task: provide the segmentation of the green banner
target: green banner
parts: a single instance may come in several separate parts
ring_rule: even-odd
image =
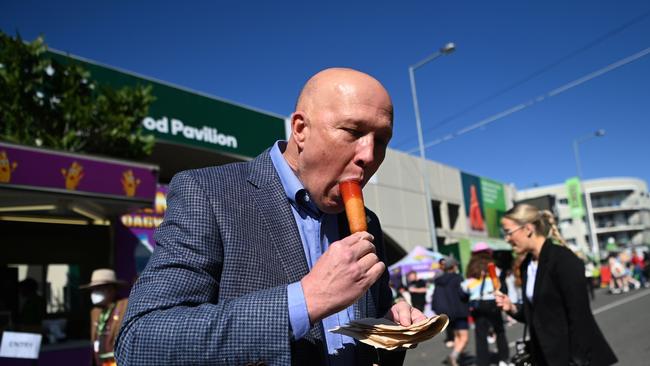
[[[584,217],[585,213],[582,198],[581,184],[578,177],[573,177],[565,181],[565,186],[567,194],[568,202],[570,209],[572,217],[578,219]]]
[[[285,139],[284,117],[261,112],[167,84],[137,76],[95,63],[61,54],[49,52],[49,56],[61,63],[78,63],[91,73],[91,78],[101,84],[117,88],[125,86],[150,85],[156,99],[151,105],[148,116],[143,119],[142,126],[145,130],[152,133],[159,140],[212,150],[243,157],[254,157],[272,145],[276,140]]]
[[[505,194],[504,185],[498,182],[485,178],[480,178],[481,182],[481,190],[485,215],[485,219],[489,237],[496,238],[500,238],[500,220],[505,213],[506,209]]]
[[[463,189],[464,200],[469,232],[473,235],[481,236],[486,235],[493,238],[500,238],[500,219],[504,215],[506,210],[505,189],[503,184],[490,179],[484,178],[461,172],[461,182]]]
[[[468,239],[460,239],[458,244],[458,248],[459,256],[457,259],[459,260],[459,268],[462,274],[465,276],[468,263],[471,256],[472,242]]]

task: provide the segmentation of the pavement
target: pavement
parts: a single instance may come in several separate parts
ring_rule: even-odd
[[[650,365],[650,309],[650,289],[631,290],[627,293],[616,295],[609,295],[605,289],[597,289],[595,298],[591,303],[592,311],[600,328],[620,361],[617,365]],[[451,350],[444,346],[444,333],[426,342],[419,344],[417,348],[408,351],[404,362],[404,366],[435,365],[441,365]],[[511,356],[514,353],[514,342],[523,335],[523,327],[520,323],[506,328],[506,332],[510,347]],[[473,358],[475,354],[474,333],[470,328],[470,339],[466,349],[467,357],[461,360],[461,365],[473,365]],[[496,352],[496,345],[490,345],[492,352]]]

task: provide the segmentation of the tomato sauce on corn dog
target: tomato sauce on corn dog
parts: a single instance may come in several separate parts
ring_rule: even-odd
[[[356,180],[347,180],[339,183],[339,188],[343,201],[351,233],[355,233],[361,231],[367,231],[367,224],[361,187],[360,182]]]

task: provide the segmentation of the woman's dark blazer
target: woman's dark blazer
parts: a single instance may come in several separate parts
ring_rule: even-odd
[[[527,323],[532,342],[532,351],[538,365],[612,365],[618,360],[600,330],[591,311],[585,282],[584,265],[580,259],[566,247],[557,245],[548,240],[543,245],[539,258],[532,304],[525,295],[527,280],[527,268],[532,259],[530,253],[522,263],[521,270],[523,282],[524,304],[514,316],[517,320]]]

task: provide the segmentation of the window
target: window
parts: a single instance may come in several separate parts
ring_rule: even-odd
[[[30,278],[35,281],[37,285],[36,291],[38,295],[43,297],[45,301],[46,309],[47,314],[65,313],[71,310],[71,302],[75,300],[78,301],[78,283],[73,285],[69,282],[80,282],[74,280],[78,278],[78,267],[74,265],[64,264],[48,264],[44,265],[22,264],[9,264],[8,267],[17,269],[17,282]]]
[[[8,284],[19,290],[14,292],[16,296],[8,296],[7,306],[13,311],[13,317],[8,321],[17,329],[24,331],[43,332],[49,343],[56,343],[65,340],[68,336],[79,337],[79,328],[82,324],[75,324],[79,317],[72,314],[79,311],[82,302],[79,277],[79,266],[72,264],[27,264],[18,263],[7,265],[4,275],[2,288],[6,289]],[[89,329],[83,323],[83,329]],[[5,321],[0,319],[0,323]]]
[[[448,212],[450,229],[453,230],[456,225],[458,219],[460,207],[461,206],[456,204],[450,203],[448,203]]]
[[[441,202],[436,200],[432,200],[431,203],[434,217],[435,225],[436,228],[442,228],[441,212],[440,207]]]
[[[436,236],[436,239],[438,246],[444,246],[445,244],[445,237]]]

